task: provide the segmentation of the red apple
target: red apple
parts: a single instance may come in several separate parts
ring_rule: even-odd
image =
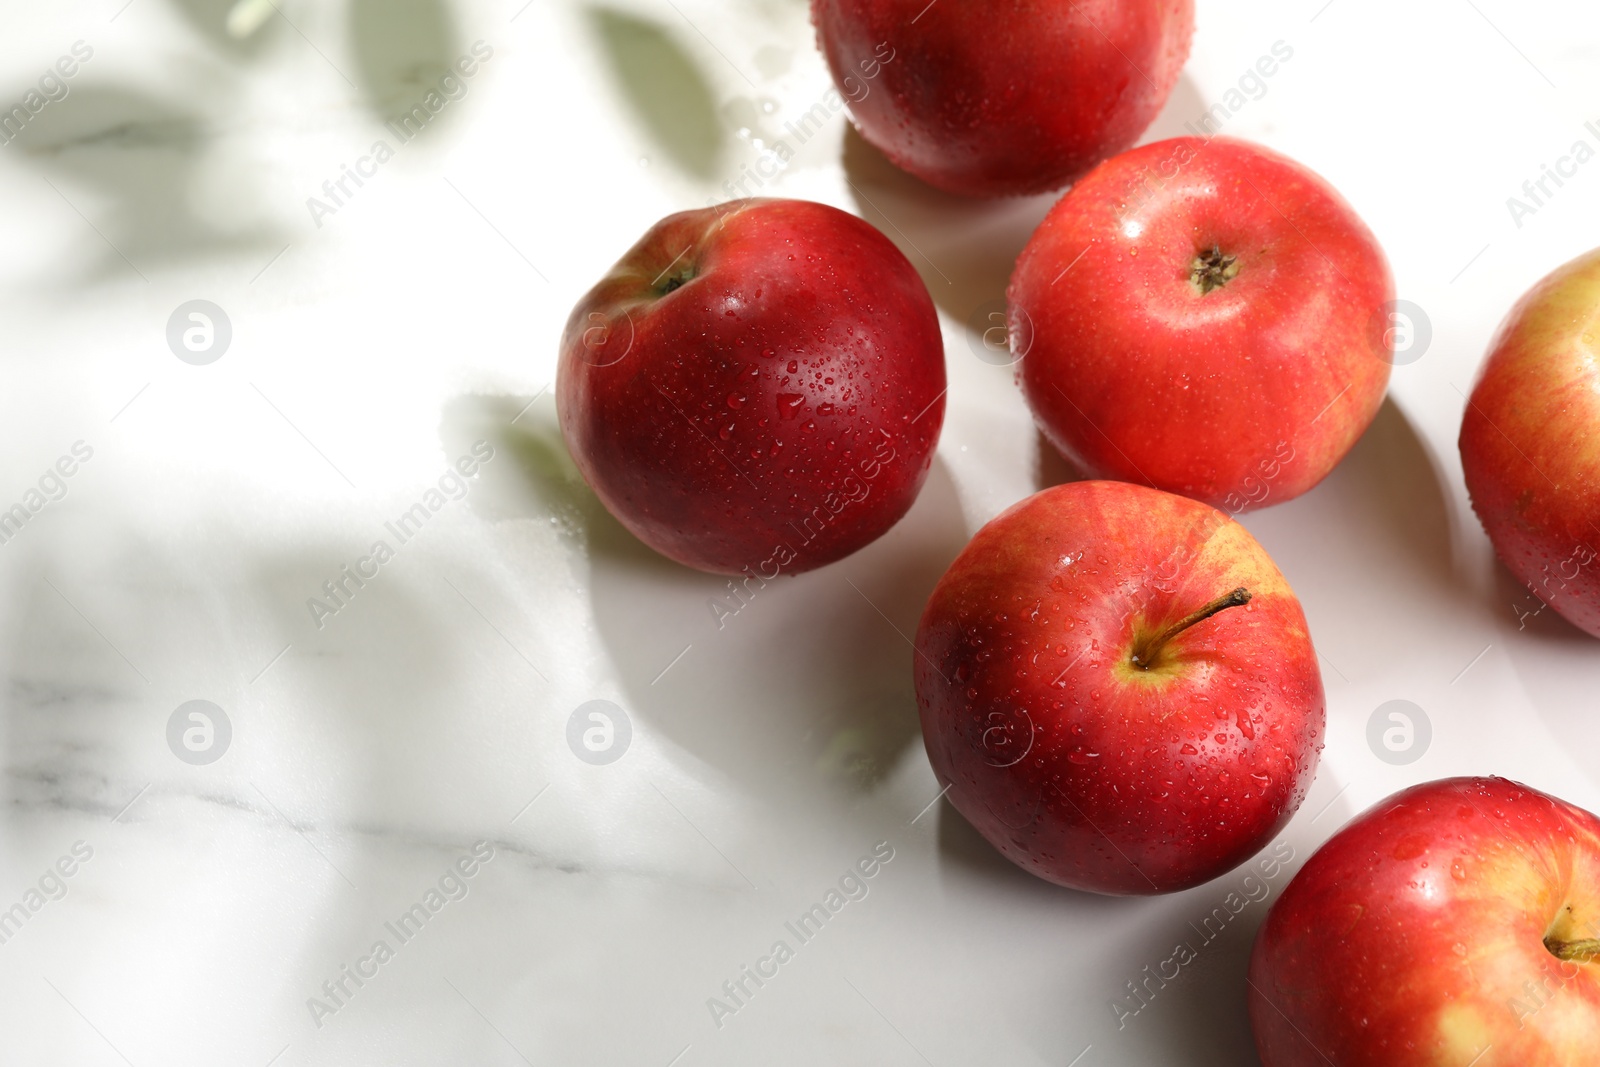
[[[1381,802],[1338,832],[1307,862],[1272,908],[1256,940],[1249,971],[1249,1007],[1258,1050],[1265,1067],[1571,1067],[1600,1059],[1600,818],[1555,798],[1501,778],[1457,778],[1416,785]]]
[[[1147,894],[1177,890],[1215,878],[1252,856],[1285,824],[1304,797],[1314,774],[1325,717],[1323,685],[1301,607],[1271,559],[1242,526],[1221,512],[1193,500],[1122,482],[1078,482],[1047,489],[1015,505],[983,527],[942,578],[929,601],[916,638],[915,682],[925,743],[932,767],[955,807],[1000,851],[1024,869],[1060,885],[1110,894]]]
[[[556,396],[564,438],[581,473],[613,515],[642,541],[678,562],[707,571],[764,578],[818,567],[855,551],[883,534],[908,511],[929,471],[943,417],[945,374],[939,323],[926,288],[906,258],[872,225],[832,207],[803,201],[754,199],[674,214],[658,222],[574,308],[562,339]]]
[[[1559,268],[1523,297],[1497,332],[1468,403],[1459,441],[1467,487],[1474,507],[1503,563],[1538,596],[1574,625],[1600,637],[1600,474],[1600,249]]]
[[[1377,414],[1390,373],[1392,279],[1385,257],[1370,231],[1331,187],[1307,169],[1259,146],[1231,139],[1180,138],[1143,147],[1108,160],[1076,185],[1049,213],[1018,260],[1008,293],[1010,326],[1021,388],[1044,435],[1087,474],[1148,484],[1237,511],[1294,497],[1318,483],[1344,456]]]
[[[1132,145],[1158,114],[1175,84],[1188,53],[1194,20],[1193,0],[1016,0],[1000,5],[953,0],[812,0],[812,14],[821,48],[861,135],[901,168],[941,189],[974,197],[1038,193],[1062,187],[1105,158]]]

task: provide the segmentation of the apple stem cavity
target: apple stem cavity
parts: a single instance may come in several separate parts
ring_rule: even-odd
[[[1144,670],[1151,670],[1160,652],[1169,641],[1180,633],[1224,610],[1246,604],[1252,599],[1252,594],[1245,587],[1239,587],[1208,603],[1203,607],[1159,632],[1154,637],[1136,644],[1132,657],[1133,664]]]
[[[1211,249],[1197,254],[1191,264],[1190,282],[1202,296],[1222,287],[1238,275],[1240,268],[1237,257],[1222,253],[1219,246],[1213,245]]]
[[[1564,941],[1548,936],[1544,941],[1544,945],[1550,953],[1560,960],[1578,962],[1593,962],[1600,958],[1600,939],[1585,939],[1573,941]]]
[[[692,264],[687,264],[674,271],[669,267],[670,274],[652,285],[657,297],[663,297],[677,290],[695,277],[695,272]]]

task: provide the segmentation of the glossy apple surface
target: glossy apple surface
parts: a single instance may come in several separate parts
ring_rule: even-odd
[[[1328,184],[1295,162],[1258,146],[1225,138],[1182,138],[1148,145],[1109,160],[1083,179],[1052,209],[1019,258],[1008,293],[1009,323],[1020,385],[1044,435],[1089,476],[1134,481],[1199,499],[1234,512],[1296,497],[1324,478],[1359,438],[1379,410],[1390,374],[1393,337],[1388,332],[1393,285],[1386,259],[1371,232]]]
[[[1017,195],[1059,189],[1103,159],[1133,144],[1157,115],[1172,90],[1188,53],[1194,22],[1193,0],[1013,0],[1003,5],[944,0],[812,0],[812,14],[820,46],[859,133],[898,166],[941,190],[972,196]]]
[[[1242,526],[1217,510],[1189,499],[1126,483],[1082,481],[1047,489],[1010,508],[981,529],[941,579],[925,610],[916,638],[915,681],[926,751],[949,800],[995,847],[1021,867],[1056,884],[1108,894],[1152,894],[1190,887],[1228,871],[1265,846],[1303,800],[1315,771],[1325,715],[1321,678],[1301,607],[1273,562]],[[1249,603],[1223,608],[1156,645],[1158,636],[1241,588]]]
[[[1560,268],[1522,298],[1499,329],[1467,405],[1459,441],[1466,482],[1474,508],[1503,563],[1540,598],[1585,632],[1600,637],[1600,394],[1600,253],[1597,249]]]
[[[1418,785],[1384,800],[1342,829],[1310,858],[1272,908],[1258,935],[1250,966],[1250,1015],[1264,1067],[1565,1067],[1600,1062],[1600,870],[1600,822],[1590,812],[1501,778],[1455,778]]]
[[[944,414],[945,369],[939,324],[928,291],[908,261],[881,233],[855,216],[821,204],[790,200],[745,200],[669,216],[654,226],[574,308],[563,336],[557,380],[557,402],[563,434],[580,472],[614,516],[645,543],[674,560],[706,571],[768,578],[821,566],[855,551],[883,534],[908,511],[928,473]]]

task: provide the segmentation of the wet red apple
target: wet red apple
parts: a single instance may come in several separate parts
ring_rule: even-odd
[[[563,434],[579,470],[611,513],[641,540],[667,557],[702,570],[767,579],[820,566],[854,552],[883,534],[908,511],[929,471],[943,418],[945,374],[940,330],[933,304],[916,271],[890,241],[863,220],[832,207],[804,201],[755,199],[671,215],[657,223],[576,306],[562,338],[556,396]]]
[[[1284,826],[1305,796],[1316,767],[1325,715],[1323,686],[1302,608],[1269,556],[1241,525],[1217,510],[1193,500],[1127,483],[1101,481],[1063,484],[1025,499],[984,526],[938,582],[916,636],[915,685],[928,757],[951,802],[996,848],[1021,867],[1056,884],[1108,894],[1148,894],[1178,890],[1212,879],[1248,859]]]
[[[1534,593],[1572,623],[1592,635],[1600,636],[1600,353],[1600,249],[1559,268],[1523,297],[1500,327],[1470,397],[1458,442],[1471,501],[1502,562]]]
[[[1597,1062],[1600,1020],[1600,818],[1541,792],[1498,778],[1455,778],[1414,786],[1379,803],[1338,832],[1311,857],[1272,908],[1256,939],[1249,971],[1249,1009],[1264,1067],[1563,1067]]]
[[[1017,195],[1059,189],[1105,158],[1132,145],[1152,122],[1171,93],[1189,51],[1194,21],[1193,0],[1016,0],[1000,5],[949,0],[812,0],[812,15],[821,48],[858,131],[900,168],[943,190],[973,196]]]
[[[1011,336],[1023,393],[1044,435],[1088,475],[1138,482],[1206,501],[1234,512],[1290,499],[1312,487],[1330,472],[1376,416],[1390,375],[1393,336],[1388,331],[1393,285],[1387,261],[1372,233],[1328,183],[1295,162],[1259,146],[1225,138],[1181,138],[1145,146],[1109,160],[1078,183],[1049,213],[1018,260],[1008,293]]]

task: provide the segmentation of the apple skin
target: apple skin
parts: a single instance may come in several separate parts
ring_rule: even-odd
[[[945,366],[937,314],[920,276],[891,242],[863,220],[827,205],[795,200],[752,199],[671,215],[657,223],[574,308],[561,343],[556,395],[563,436],[580,472],[611,513],[640,540],[673,560],[705,571],[768,578],[815,568],[848,555],[882,535],[910,509],[930,468],[944,414]]]
[[[1050,212],[1019,257],[1008,292],[1009,325],[1021,388],[1044,436],[1089,476],[1133,481],[1193,497],[1234,512],[1297,497],[1326,476],[1372,422],[1382,402],[1392,366],[1388,311],[1395,290],[1387,261],[1373,234],[1330,186],[1306,168],[1260,146],[1220,137],[1175,139],[1145,146],[1106,161],[1075,186]],[[1193,268],[1212,248],[1234,258],[1237,274],[1205,293],[1193,279]]]
[[[1194,27],[1194,0],[1010,0],[1005,5],[917,0],[812,0],[812,17],[821,49],[860,134],[898,166],[933,186],[953,193],[983,197],[1037,193],[1061,188],[1103,159],[1132,145],[1153,121],[1173,89],[1187,55]]]
[[[1600,819],[1582,809],[1503,778],[1454,778],[1417,785],[1384,800],[1344,827],[1310,858],[1271,909],[1254,945],[1249,973],[1249,1010],[1263,1067],[1565,1067],[1596,1062],[1595,1042],[1600,1036],[1600,965],[1557,958],[1544,944],[1547,937],[1570,941],[1600,937]]]
[[[1126,483],[1101,481],[1056,485],[1011,507],[981,529],[936,585],[916,637],[915,684],[927,756],[950,801],[985,838],[1020,867],[1059,885],[1114,895],[1166,893],[1199,884],[1238,866],[1271,840],[1302,802],[1315,772],[1325,720],[1324,691],[1302,608],[1271,559],[1240,524],[1213,508],[1186,498]],[[1130,662],[1138,642],[1239,586],[1252,592],[1250,603],[1218,613],[1173,637],[1145,671]]]
[[[1600,543],[1600,249],[1572,261],[1544,279],[1519,301],[1497,332],[1468,402],[1458,444],[1471,501],[1502,562],[1528,588],[1576,627],[1600,637],[1600,566],[1595,565]]]

